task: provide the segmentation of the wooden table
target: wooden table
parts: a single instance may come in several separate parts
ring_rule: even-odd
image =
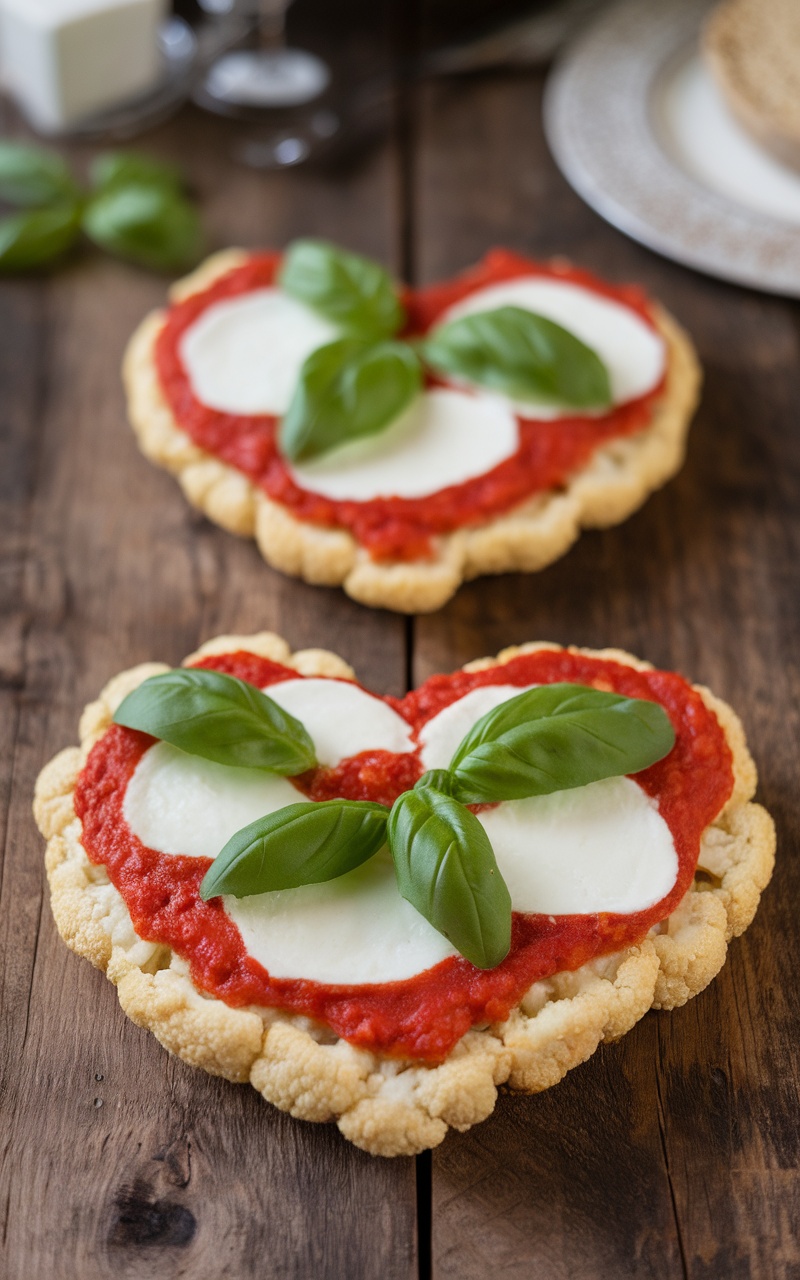
[[[126,338],[145,311],[163,299],[164,282],[89,252],[47,279],[6,281],[0,287],[3,540],[0,733],[10,765],[0,792],[7,847],[2,885],[4,972],[0,1274],[11,1280],[286,1278],[341,1280],[437,1279],[704,1280],[800,1276],[796,945],[800,535],[799,325],[796,305],[705,279],[656,257],[607,227],[567,188],[548,155],[539,122],[541,79],[531,72],[429,84],[402,96],[394,133],[359,164],[330,176],[303,170],[266,178],[228,161],[228,129],[191,110],[144,141],[148,148],[187,165],[215,243],[279,244],[301,234],[321,234],[382,259],[420,283],[452,273],[498,242],[534,255],[564,253],[615,280],[637,280],[656,293],[694,334],[706,369],[705,393],[683,473],[620,529],[585,535],[566,559],[536,576],[481,579],[434,616],[413,620],[366,610],[336,591],[308,587],[265,568],[252,543],[238,541],[191,512],[171,479],[142,460],[126,425],[118,368]],[[343,654],[372,688],[396,694],[429,675],[527,638],[623,647],[707,683],[741,711],[762,775],[761,797],[778,820],[781,861],[756,921],[711,987],[681,1011],[649,1015],[620,1043],[602,1050],[551,1092],[532,1098],[503,1096],[489,1121],[418,1159],[375,1160],[348,1145],[333,1127],[296,1122],[265,1105],[253,1090],[212,1079],[174,1059],[124,1017],[105,977],[67,952],[52,923],[30,802],[36,772],[55,751],[75,740],[79,710],[115,671],[150,658],[176,663],[206,637],[267,627],[283,633],[295,647],[326,645]]]

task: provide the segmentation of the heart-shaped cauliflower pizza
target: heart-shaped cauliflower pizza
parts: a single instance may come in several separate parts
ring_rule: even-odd
[[[450,1126],[463,1130],[490,1114],[499,1084],[531,1093],[549,1087],[606,1041],[623,1035],[651,1007],[672,1009],[703,989],[724,963],[728,941],[748,927],[772,871],[775,832],[769,814],[751,801],[757,775],[732,709],[706,690],[615,650],[597,652],[532,643],[429,680],[402,699],[380,697],[360,686],[343,660],[320,649],[293,653],[278,636],[263,634],[215,639],[174,670],[153,663],[118,675],[83,713],[80,747],[63,751],[39,775],[34,812],[45,837],[53,912],[62,938],[115,982],[124,1011],[186,1062],[257,1088],[268,1101],[302,1119],[337,1122],[345,1137],[374,1154],[414,1153],[439,1143]]]
[[[537,570],[563,555],[582,529],[621,522],[680,468],[699,385],[699,369],[691,344],[673,318],[636,288],[612,286],[562,261],[541,265],[504,250],[493,250],[480,264],[451,281],[417,291],[396,287],[378,264],[317,241],[297,241],[283,255],[229,251],[217,255],[173,289],[171,307],[148,316],[130,342],[124,368],[131,419],[144,454],[176,474],[187,497],[226,530],[254,537],[269,564],[314,584],[339,585],[361,603],[409,612],[436,610],[469,578],[488,573]]]

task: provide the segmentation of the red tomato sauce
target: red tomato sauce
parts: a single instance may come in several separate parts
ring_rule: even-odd
[[[171,947],[189,963],[194,984],[233,1006],[261,1005],[310,1016],[358,1047],[427,1062],[441,1061],[470,1027],[503,1021],[534,982],[636,943],[676,907],[692,883],[702,835],[729,797],[733,786],[732,757],[720,725],[699,696],[678,674],[637,670],[616,662],[545,649],[481,671],[435,676],[403,699],[385,699],[417,732],[427,720],[470,690],[486,684],[524,685],[568,680],[662,703],[676,730],[676,743],[669,756],[635,777],[648,795],[655,797],[674,838],[679,864],[678,878],[669,894],[651,908],[637,913],[552,916],[514,913],[511,951],[499,967],[483,972],[457,955],[410,979],[379,984],[330,985],[302,979],[275,979],[246,952],[240,933],[218,899],[202,902],[198,891],[210,859],[161,854],[145,846],[130,830],[122,812],[126,788],[152,737],[114,725],[93,748],[76,786],[75,809],[83,824],[82,842],[91,861],[104,865],[127,906],[138,936]],[[319,800],[338,795],[390,803],[423,772],[417,755],[375,751],[344,760],[336,769],[317,769],[297,780],[306,793]],[[206,658],[197,665],[232,674],[262,687],[297,676],[297,672],[244,652]]]
[[[195,397],[180,354],[180,340],[186,331],[209,305],[273,285],[282,258],[277,253],[254,255],[201,292],[170,308],[157,341],[155,355],[160,383],[175,420],[196,444],[246,475],[257,486],[300,519],[330,528],[346,529],[378,560],[413,560],[431,556],[433,538],[466,525],[481,524],[512,509],[537,494],[563,487],[572,474],[587,464],[596,450],[611,439],[632,435],[647,426],[663,390],[663,380],[649,393],[616,407],[602,417],[573,416],[548,422],[519,418],[520,440],[518,452],[481,476],[420,498],[383,497],[367,501],[336,501],[298,486],[276,445],[278,419],[270,415],[235,415],[207,407]],[[449,282],[418,291],[406,290],[403,297],[408,313],[406,336],[422,336],[445,310],[480,288],[522,276],[552,278],[577,284],[633,310],[650,328],[655,326],[646,296],[637,288],[609,286],[583,270],[561,264],[541,265],[505,250],[491,251],[480,264]],[[428,385],[444,385],[429,376]]]

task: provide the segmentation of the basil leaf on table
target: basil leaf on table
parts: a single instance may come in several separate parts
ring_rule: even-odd
[[[348,441],[378,433],[398,416],[418,394],[421,384],[421,366],[415,353],[407,344],[393,341],[373,343],[357,338],[343,338],[317,349],[304,361],[292,401],[279,427],[279,444],[284,455],[293,461],[305,461]]]
[[[398,798],[389,815],[388,835],[400,893],[475,966],[482,969],[493,968],[507,956],[511,940],[511,900],[489,840],[478,819],[459,802],[430,786],[418,786]]]
[[[153,269],[167,271],[192,265],[199,257],[202,247],[202,233],[198,212],[188,201],[174,191],[158,186],[139,183],[120,186],[113,185],[92,198],[84,211],[83,228],[89,238],[105,250]]]
[[[67,165],[59,155],[35,146],[11,142],[1,142],[0,147],[0,200],[22,207],[36,208],[58,201],[62,202],[74,200],[77,190]]]
[[[455,793],[464,804],[517,799],[581,786],[604,778],[639,772],[667,755],[674,745],[675,731],[662,705],[569,683],[556,683],[531,689],[513,697],[482,717],[462,740],[449,765],[456,782]]]
[[[95,157],[90,166],[90,178],[93,188],[106,190],[115,187],[130,185],[141,185],[159,187],[174,193],[180,193],[184,186],[181,172],[174,166],[137,152],[105,152]]]
[[[474,382],[518,399],[544,400],[555,404],[578,408],[606,408],[613,402],[608,372],[598,355],[571,332],[549,319],[514,306],[504,307],[463,317],[442,326],[421,344],[422,357],[438,372]]]
[[[279,284],[287,293],[316,310],[348,331],[362,336],[378,338],[389,336],[397,332],[404,322],[405,314],[389,275],[379,264],[360,255],[342,250],[324,241],[305,239],[293,242],[287,249],[279,276]]]
[[[43,265],[62,255],[74,242],[80,230],[80,217],[78,204],[64,203],[49,208],[24,211],[0,219],[0,271],[12,271],[25,270]]]
[[[354,869],[373,856],[385,842],[388,811],[384,806],[367,802],[338,799],[325,802],[302,802],[290,805],[253,822],[235,834],[224,847],[201,882],[200,895],[204,900],[224,893],[239,897],[329,881]]]
[[[286,776],[297,775],[316,765],[314,745],[302,723],[285,711],[273,700],[252,685],[224,673],[199,668],[180,668],[149,678],[123,700],[113,718],[117,724],[148,733],[189,753],[229,766],[262,769]]]

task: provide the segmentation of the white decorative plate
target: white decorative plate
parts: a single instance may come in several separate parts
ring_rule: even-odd
[[[701,26],[712,4],[706,0],[624,0],[605,10],[569,47],[549,79],[545,101],[545,130],[553,155],[570,184],[602,217],[633,238],[672,259],[718,277],[779,294],[800,297],[800,175],[764,154],[730,118],[700,60],[698,43]]]

